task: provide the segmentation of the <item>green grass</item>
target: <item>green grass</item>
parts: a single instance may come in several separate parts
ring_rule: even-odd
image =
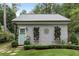
[[[16,53],[15,56],[79,56],[79,50],[65,49],[52,49],[38,50],[33,50],[35,49],[29,50],[25,50],[18,48],[12,48],[10,47],[10,43],[3,43],[5,44],[0,44],[0,56],[10,56],[12,53]],[[9,53],[8,52],[7,54],[8,51],[13,51]],[[2,53],[1,50],[4,50]],[[17,51],[17,50],[18,50],[19,51]],[[16,52],[15,52],[15,51],[16,51]]]
[[[15,56],[79,56],[79,51],[77,50],[65,49],[48,49],[44,50],[19,50],[18,53],[17,51]],[[9,55],[13,52],[9,53],[5,53],[7,52],[3,53],[0,53],[0,56],[11,56]]]
[[[16,53],[18,54],[15,55],[20,56],[79,56],[79,51],[77,50],[64,49],[49,49],[45,50],[22,50]]]

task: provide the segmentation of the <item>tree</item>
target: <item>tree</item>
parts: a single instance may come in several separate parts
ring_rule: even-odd
[[[42,13],[41,8],[42,8],[40,4],[37,4],[33,10],[33,13],[37,14],[41,14]]]
[[[41,4],[37,4],[35,8],[33,10],[34,13],[39,14],[52,14],[53,10],[53,4],[51,3],[43,3]]]
[[[6,17],[6,21],[7,25],[6,25],[9,31],[13,32],[13,28],[12,21],[10,21],[16,17],[16,15],[13,11],[12,8],[10,8],[7,4],[6,6],[6,15],[7,13]],[[3,16],[4,14],[3,5],[1,3],[0,8],[0,21],[1,25],[5,25],[4,24],[3,18],[4,20]]]
[[[16,13],[18,10],[19,8],[17,7],[21,5],[20,4],[12,3],[12,8],[11,8],[15,14],[16,14]]]
[[[74,4],[74,8],[71,10],[70,15],[71,17],[70,18],[72,21],[69,27],[70,27],[70,30],[75,32],[79,32],[79,4]]]
[[[3,26],[3,11],[2,4],[0,4],[0,21]]]
[[[78,40],[74,32],[72,32],[71,35],[70,39],[71,38],[72,45],[73,44],[78,45]]]
[[[8,29],[10,32],[14,32],[12,21],[12,18],[13,20],[16,16],[16,15],[11,8],[7,7],[7,25]]]
[[[79,30],[79,22],[78,24],[79,20],[78,21],[79,17],[79,4],[73,3],[64,3],[60,4],[52,3],[54,4],[48,3],[43,3],[41,4],[37,4],[35,8],[33,9],[33,13],[38,14],[49,14],[56,13],[66,17],[70,19],[71,19],[71,23],[69,25],[69,31],[74,32],[72,31],[76,32],[79,32],[78,28]]]
[[[27,14],[26,10],[21,10],[23,11],[19,14],[22,15]]]

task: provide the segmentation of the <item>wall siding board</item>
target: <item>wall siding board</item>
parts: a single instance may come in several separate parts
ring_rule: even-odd
[[[48,45],[56,44],[54,38],[54,28],[55,26],[59,26],[61,29],[61,40],[62,40],[66,41],[64,42],[67,43],[68,37],[68,30],[67,25],[18,25],[18,29],[20,27],[27,26],[25,27],[29,30],[27,31],[26,32],[26,33],[29,37],[30,35],[30,41],[31,45]],[[39,27],[39,36],[40,34],[39,39],[39,43],[37,44],[34,42],[33,31],[34,26],[35,27]],[[46,34],[45,32],[44,32],[46,28],[50,31]]]

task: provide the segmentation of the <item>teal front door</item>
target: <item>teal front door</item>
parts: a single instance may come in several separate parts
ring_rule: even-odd
[[[20,28],[19,31],[19,35],[18,44],[20,45],[24,45],[24,41],[26,40],[26,34],[25,36],[26,31],[25,28]]]

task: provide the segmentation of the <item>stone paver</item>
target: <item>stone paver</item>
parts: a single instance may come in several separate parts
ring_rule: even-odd
[[[10,54],[11,56],[16,55],[16,53],[12,53]]]
[[[11,53],[13,51],[8,51],[5,53]]]
[[[5,53],[7,51],[3,49],[0,50],[1,53]]]

